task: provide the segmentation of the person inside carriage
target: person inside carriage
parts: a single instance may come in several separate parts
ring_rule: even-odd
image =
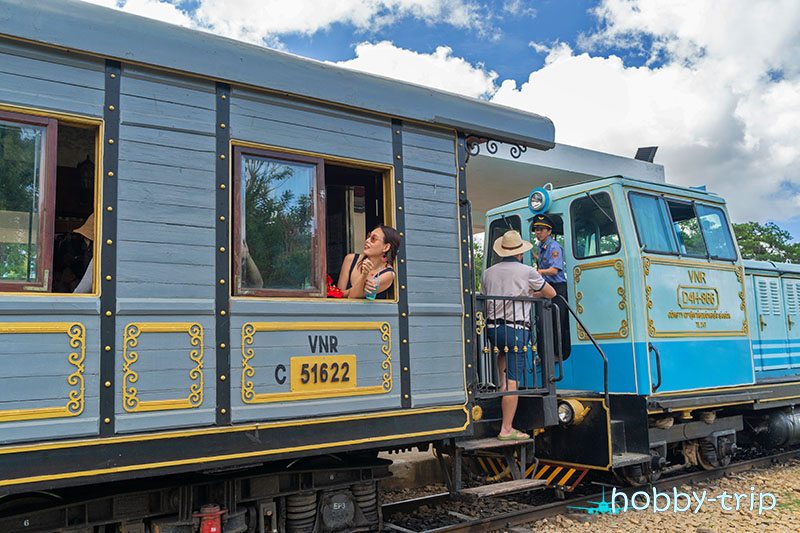
[[[395,273],[392,266],[400,244],[400,234],[391,226],[379,225],[367,236],[362,254],[352,253],[345,256],[341,268],[337,287],[345,298],[364,298],[387,299],[391,287],[394,281]]]

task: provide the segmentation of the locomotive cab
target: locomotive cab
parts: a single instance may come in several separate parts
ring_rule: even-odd
[[[563,378],[558,384],[561,425],[545,431],[541,449],[546,460],[587,468],[619,471],[633,482],[645,482],[664,468],[671,450],[681,455],[679,428],[696,423],[691,412],[711,404],[716,392],[755,384],[743,267],[722,198],[704,191],[617,176],[557,189],[538,189],[538,193],[487,212],[488,241],[506,229],[519,229],[524,237],[534,241],[531,223],[535,212],[545,212],[559,227],[552,235],[563,246],[569,303],[573,319],[561,329],[572,341],[571,355],[563,363]],[[735,433],[742,428],[742,416],[722,416],[690,428],[712,444],[707,451],[700,448],[699,457],[707,465],[717,463],[735,448]],[[533,257],[528,253],[524,261],[532,265]],[[487,266],[494,260],[487,250]]]

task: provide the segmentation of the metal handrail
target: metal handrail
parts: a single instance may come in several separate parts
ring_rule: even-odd
[[[652,389],[652,393],[655,393],[660,386],[662,381],[661,370],[660,355],[658,350],[652,343],[648,342],[648,351],[652,351],[655,353],[656,357],[657,374],[658,380],[656,384]]]
[[[577,323],[582,329],[599,353],[603,359],[604,369],[604,398],[606,409],[610,406],[609,400],[608,383],[608,359],[594,338],[568,303],[560,294],[556,296],[562,300],[566,308],[575,319]]]
[[[525,376],[531,371],[534,381],[533,386],[525,385],[526,381],[520,380],[520,388],[516,391],[481,392],[476,395],[482,398],[500,397],[508,395],[543,394],[550,394],[555,392],[554,365],[550,365],[550,352],[556,353],[549,345],[553,340],[553,335],[538,337],[536,327],[536,315],[532,316],[532,309],[541,307],[541,314],[545,316],[557,311],[557,306],[547,299],[543,298],[499,296],[476,294],[476,304],[480,302],[484,305],[484,313],[488,319],[489,304],[494,305],[503,302],[512,305],[519,303],[531,305],[531,311],[520,317],[512,316],[512,320],[507,318],[510,322],[525,323],[525,330],[529,331],[532,339],[536,339],[544,344],[538,355],[541,363],[541,369],[537,368],[537,356],[533,357],[532,366],[525,365]],[[490,383],[491,375],[496,374],[497,366],[491,366],[484,372],[484,376],[489,375],[486,383]],[[475,342],[476,354],[480,352],[479,343]],[[541,382],[537,383],[537,373],[541,378]],[[561,374],[563,377],[563,367],[561,367]],[[480,334],[475,340],[481,339]],[[473,310],[478,311],[478,306]],[[547,313],[543,312],[546,307]]]

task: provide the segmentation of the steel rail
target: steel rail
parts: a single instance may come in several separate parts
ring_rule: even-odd
[[[492,531],[523,524],[566,513],[569,507],[584,507],[589,503],[603,497],[603,492],[591,495],[573,498],[494,516],[428,530],[418,533],[472,533]],[[671,476],[647,485],[621,488],[617,491],[629,496],[641,490],[666,489],[685,484],[705,481],[722,478],[729,474],[748,470],[758,467],[781,463],[800,457],[800,448],[754,459],[737,462],[714,470],[704,470]],[[385,517],[398,512],[409,512],[424,505],[438,505],[448,499],[448,494],[444,493],[385,505],[383,509]]]

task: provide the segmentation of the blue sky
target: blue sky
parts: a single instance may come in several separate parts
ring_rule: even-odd
[[[667,181],[682,185],[705,185],[726,198],[734,222],[774,220],[800,240],[800,82],[800,2],[793,0],[166,0],[86,0],[98,4],[337,64],[480,98],[548,116],[555,124],[557,142],[631,157],[637,146],[659,145],[656,162],[664,165]]]

